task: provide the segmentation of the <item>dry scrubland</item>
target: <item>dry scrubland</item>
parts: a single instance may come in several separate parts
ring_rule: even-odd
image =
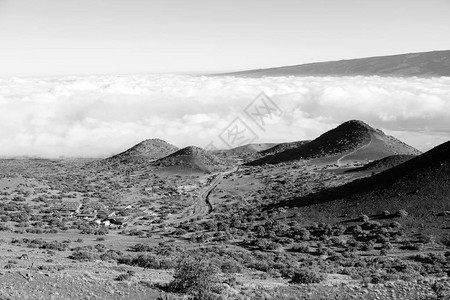
[[[263,154],[255,150],[268,150],[261,145],[213,155],[195,147],[178,150],[162,141],[148,142],[134,150],[106,160],[52,160],[32,159],[0,160],[0,299],[445,299],[449,292],[450,248],[448,194],[450,185],[448,155],[443,155],[431,169],[423,169],[413,156],[376,163],[377,167],[346,173],[351,168],[364,164],[366,160],[337,163],[337,159],[361,147],[364,139],[355,137],[355,146],[343,142],[346,151],[334,151],[330,157],[287,161],[275,164],[247,166],[240,163],[262,158]],[[419,171],[406,178],[397,171],[378,173],[403,161],[413,162]],[[396,184],[376,189],[377,176],[397,178]],[[167,158],[155,155],[155,149],[174,150]],[[268,151],[272,156],[292,148],[285,145],[279,150]],[[421,181],[424,185],[412,194],[410,187]],[[405,199],[412,199],[408,205],[402,206]],[[300,142],[296,145],[302,147],[307,144]],[[364,191],[361,186],[373,187]]]

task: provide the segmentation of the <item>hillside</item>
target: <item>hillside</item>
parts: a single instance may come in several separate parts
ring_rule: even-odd
[[[319,159],[328,158],[330,162],[334,161],[339,165],[349,163],[356,161],[364,161],[380,159],[391,155],[402,154],[420,154],[419,151],[390,136],[385,135],[381,130],[374,129],[364,122],[356,120],[352,120],[346,122],[335,128],[323,134],[314,140],[301,146],[259,159],[247,164],[253,166],[267,164],[274,164],[296,160]]]
[[[147,161],[152,161],[166,156],[178,150],[177,147],[163,140],[159,139],[149,139],[142,142],[123,152],[106,159],[108,162],[113,163],[141,163]]]
[[[154,162],[153,165],[164,169],[169,171],[180,172],[192,172],[209,173],[213,171],[222,167],[222,163],[217,157],[201,148],[193,146],[188,146],[173,153]]]
[[[224,149],[212,151],[212,153],[223,160],[229,162],[226,164],[235,164],[237,159],[243,160],[247,162],[252,161],[256,159],[261,157],[260,151],[266,150],[276,145],[276,143],[257,143],[253,144],[249,144],[229,149]]]
[[[366,76],[398,76],[402,77],[411,76],[429,77],[442,76],[450,76],[450,49],[443,51],[438,51],[393,55],[335,61],[313,63],[264,69],[252,70],[223,74],[220,75],[246,77],[285,76],[355,76],[359,75]]]
[[[270,148],[259,152],[262,156],[266,156],[276,154],[284,151],[302,146],[311,141],[307,140],[305,141],[300,141],[281,143],[276,145]]]
[[[223,150],[225,151],[235,153],[254,153],[264,151],[273,147],[277,145],[276,143],[257,143],[253,144],[249,144],[233,148],[228,150]]]
[[[415,218],[429,218],[450,209],[450,142],[447,142],[423,154],[404,163],[368,178],[355,181],[340,187],[327,190],[306,197],[298,198],[283,204],[296,207],[301,207],[305,213],[318,218],[339,218],[340,216],[355,217],[362,214],[375,215],[385,210],[392,212],[403,209]]]
[[[386,170],[401,164],[417,156],[415,155],[393,155],[382,159],[371,162],[361,167],[347,171],[348,172],[357,172],[366,171],[377,172]]]

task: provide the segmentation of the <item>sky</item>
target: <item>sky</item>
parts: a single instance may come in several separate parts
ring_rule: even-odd
[[[0,157],[18,156],[61,157],[106,157],[122,151],[147,138],[160,138],[180,147],[191,145],[230,148],[229,140],[224,138],[229,129],[245,126],[253,142],[281,142],[312,139],[350,119],[362,120],[423,151],[450,140],[450,78],[312,77],[244,78],[202,76],[210,73],[290,65],[313,62],[425,51],[450,49],[450,0],[382,0],[378,1],[358,0],[273,1],[263,0],[195,0],[185,1],[163,0],[0,0]],[[277,108],[263,126],[246,114],[246,110],[263,91]]]
[[[450,49],[450,0],[382,0],[378,1],[358,0],[321,0],[309,1],[287,0],[230,0],[226,1],[196,0],[186,1],[158,0],[0,0],[0,77],[8,77],[110,74],[161,73],[205,73],[279,66],[340,59],[425,51]]]

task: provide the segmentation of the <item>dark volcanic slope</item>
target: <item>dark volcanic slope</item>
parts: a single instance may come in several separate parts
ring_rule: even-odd
[[[224,151],[228,151],[234,153],[254,153],[263,151],[268,149],[272,147],[278,145],[275,143],[257,143],[253,144],[249,144],[233,148],[228,150],[224,150]]]
[[[173,171],[178,171],[182,172],[185,171],[192,172],[190,171],[201,172],[210,172],[221,167],[222,165],[219,159],[212,154],[208,152],[201,148],[193,146],[189,146],[158,160],[154,164],[155,166],[167,168]]]
[[[213,154],[225,159],[229,159],[235,157],[243,159],[247,161],[251,161],[262,156],[258,155],[260,151],[265,150],[274,146],[278,144],[274,143],[258,143],[256,144],[249,144],[237,147],[230,149],[217,150],[212,152]]]
[[[395,167],[368,178],[356,181],[340,187],[332,189],[313,195],[292,200],[289,205],[303,208],[313,215],[331,218],[343,215],[356,216],[360,214],[374,214],[384,210],[393,211],[404,209],[416,217],[424,217],[434,215],[445,210],[450,210],[450,142],[447,142],[421,155]]]
[[[321,158],[334,158],[339,163],[366,160],[373,160],[397,154],[420,154],[419,151],[407,145],[392,137],[385,135],[382,131],[373,128],[361,121],[355,120],[351,120],[325,133],[316,139],[301,146],[259,159],[247,164],[252,165],[273,164],[295,160]]]
[[[299,141],[291,142],[281,143],[270,148],[266,150],[260,151],[259,154],[266,156],[276,154],[284,151],[302,146],[311,141],[307,140],[305,141]]]
[[[225,75],[247,77],[278,76],[351,76],[362,75],[369,76],[373,75],[384,76],[421,76],[425,77],[440,76],[450,76],[450,50],[440,51],[394,55],[355,59],[337,61],[313,63],[307,64],[274,68],[246,71],[224,74]]]
[[[150,161],[164,157],[178,150],[177,147],[160,139],[148,139],[119,154],[118,154],[107,159],[107,161],[114,163],[117,162],[125,163]]]
[[[347,171],[348,172],[370,171],[383,171],[401,164],[411,159],[416,157],[416,155],[394,155],[374,161],[365,165],[365,166]]]

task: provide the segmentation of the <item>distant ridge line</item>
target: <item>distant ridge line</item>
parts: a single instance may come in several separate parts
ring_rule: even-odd
[[[450,76],[450,50],[438,50],[436,51],[424,52],[400,54],[381,56],[376,56],[361,58],[319,62],[315,62],[302,64],[261,69],[256,69],[224,73],[214,75],[219,76],[255,77],[272,76],[386,76],[407,77],[411,76],[424,77],[431,77]]]

